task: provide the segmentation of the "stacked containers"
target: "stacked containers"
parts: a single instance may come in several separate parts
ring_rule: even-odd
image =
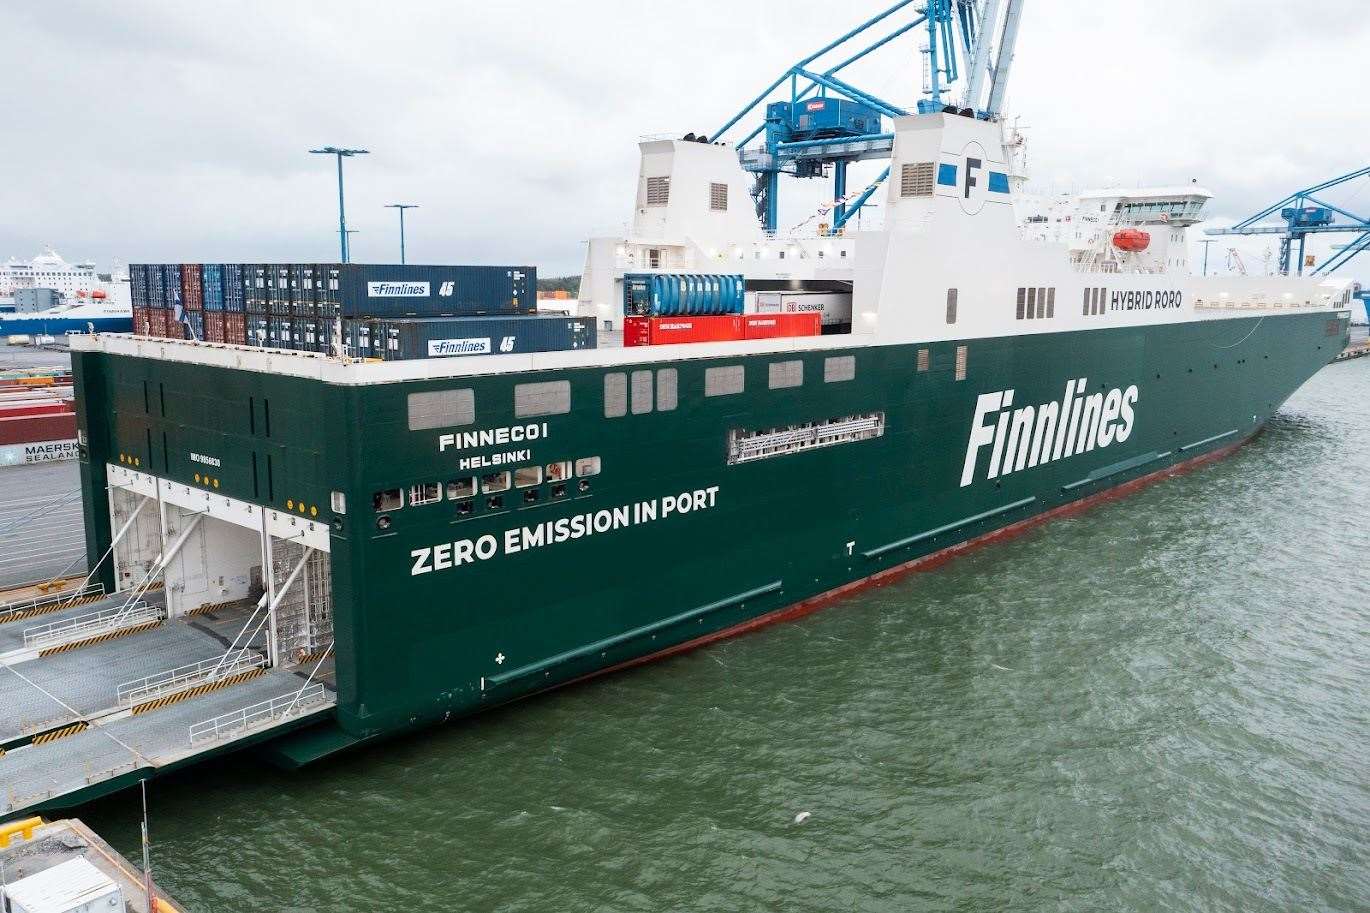
[[[203,339],[210,342],[225,342],[224,313],[220,310],[206,310],[203,315],[204,327]]]
[[[223,310],[227,312],[235,312],[240,313],[244,311],[244,279],[247,268],[241,264],[222,264],[222,288]]]
[[[225,311],[223,315],[224,327],[224,342],[239,345],[247,345],[246,326],[247,314],[236,311]]]
[[[223,264],[205,264],[201,266],[202,282],[203,308],[205,312],[219,312],[224,309]]]
[[[186,311],[203,312],[203,301],[202,268],[200,264],[180,264],[180,284],[182,304]]]
[[[267,282],[270,266],[263,264],[245,264],[243,268],[244,312],[251,314],[266,314],[268,310],[268,299]]]

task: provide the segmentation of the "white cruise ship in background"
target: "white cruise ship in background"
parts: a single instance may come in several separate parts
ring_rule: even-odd
[[[126,332],[131,330],[132,316],[127,269],[116,264],[109,274],[97,273],[93,262],[68,263],[52,247],[26,262],[12,257],[0,267],[0,340],[21,336],[33,339],[43,336],[58,336],[73,332]],[[49,299],[37,307],[21,299],[34,299],[40,296]]]

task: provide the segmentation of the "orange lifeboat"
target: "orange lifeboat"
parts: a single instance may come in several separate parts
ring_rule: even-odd
[[[97,300],[106,298],[106,292],[101,289],[96,289],[90,292],[90,297]]]
[[[1149,246],[1150,238],[1149,233],[1136,229],[1123,229],[1113,234],[1112,243],[1117,249],[1129,252],[1139,252],[1145,250]]]

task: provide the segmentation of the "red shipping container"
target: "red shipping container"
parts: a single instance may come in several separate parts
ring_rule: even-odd
[[[72,439],[76,438],[76,417],[74,412],[60,415],[42,416],[25,416],[10,418],[0,418],[0,445],[18,444]]]
[[[0,404],[0,418],[12,418],[26,416],[63,414],[73,411],[72,404],[68,401],[57,400],[50,402],[32,402],[20,404]]]
[[[180,268],[181,278],[182,306],[188,311],[198,311],[203,309],[203,299],[202,268],[200,264],[182,264]]]
[[[150,336],[166,338],[168,329],[168,312],[161,309],[151,309],[149,312]]]
[[[204,319],[204,333],[206,341],[221,343],[225,341],[224,334],[224,317],[223,312],[205,312]]]
[[[136,335],[151,336],[150,313],[148,308],[140,307],[134,307],[132,310],[132,332]]]
[[[246,315],[241,312],[223,312],[223,320],[224,342],[239,345],[246,345]]]
[[[815,312],[799,313],[749,314],[744,317],[744,338],[751,339],[813,336],[821,334],[821,313]]]
[[[738,314],[717,316],[679,317],[649,317],[629,316],[624,319],[624,346],[633,346],[739,340],[743,338],[743,318]]]

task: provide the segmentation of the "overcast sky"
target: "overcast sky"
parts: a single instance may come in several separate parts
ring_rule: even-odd
[[[48,242],[69,259],[140,261],[280,261],[333,259],[338,251],[334,162],[306,151],[327,143],[368,148],[347,165],[347,202],[355,260],[392,261],[398,257],[396,218],[385,202],[418,202],[407,217],[410,261],[533,263],[543,276],[580,271],[584,237],[618,231],[630,215],[641,134],[714,130],[784,68],[889,2],[697,0],[684,4],[595,0],[580,2],[182,2],[11,0],[4,6],[4,127],[0,131],[0,257],[29,257]],[[1026,128],[1033,185],[1064,190],[1104,184],[1201,182],[1216,193],[1211,216],[1241,217],[1297,188],[1364,166],[1370,153],[1370,99],[1364,67],[1370,40],[1370,0],[1324,0],[1314,6],[1267,0],[1027,0],[1008,103]],[[911,108],[920,87],[916,40],[908,36],[848,72],[851,82]],[[781,223],[802,222],[818,189],[789,198]],[[1370,211],[1369,180],[1333,201]],[[1370,279],[1370,253],[1350,272]]]

